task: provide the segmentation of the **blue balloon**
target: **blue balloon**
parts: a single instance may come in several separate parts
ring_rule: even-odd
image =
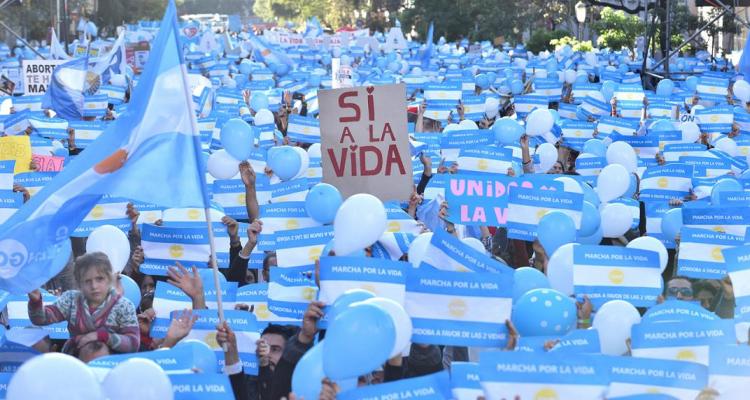
[[[393,320],[387,312],[375,305],[363,303],[350,306],[335,317],[329,324],[325,339],[326,347],[323,357],[323,365],[325,374],[329,379],[337,380],[355,377],[369,373],[378,368],[388,359],[395,342],[395,329]]]
[[[315,74],[311,74],[307,82],[307,86],[313,88],[319,88],[322,80],[320,75]]]
[[[554,109],[548,109],[549,113],[552,114],[555,123],[558,124],[560,123],[561,118],[558,111]]]
[[[327,308],[326,313],[327,319],[329,323],[334,320],[334,319],[351,305],[355,303],[370,299],[375,297],[375,294],[369,291],[362,289],[351,289],[346,291],[342,294]]]
[[[695,92],[697,88],[697,86],[699,82],[699,78],[696,76],[691,76],[686,79],[685,84],[688,89],[693,92]]]
[[[282,77],[288,74],[290,70],[290,66],[286,64],[278,64],[277,70],[276,73],[277,75]]]
[[[580,236],[589,236],[595,234],[600,225],[601,221],[600,215],[599,211],[596,206],[587,201],[584,201],[583,204],[581,222],[579,233]]]
[[[588,75],[580,74],[576,76],[575,84],[576,83],[582,84],[589,83],[589,79]]]
[[[630,174],[630,181],[629,186],[625,193],[620,197],[624,198],[628,198],[632,199],[637,189],[637,185],[638,185],[636,177],[634,174]]]
[[[333,223],[337,211],[343,201],[341,194],[337,188],[327,183],[319,183],[312,187],[306,196],[305,203],[305,207],[308,215],[314,220],[322,224],[329,224]]]
[[[576,328],[577,314],[575,301],[560,292],[552,289],[541,288],[528,291],[513,305],[512,320],[521,336],[562,336]]]
[[[494,133],[496,143],[507,145],[512,144],[518,141],[524,133],[524,128],[515,120],[508,118],[500,118],[493,124],[492,129]]]
[[[251,73],[252,69],[252,67],[250,63],[248,62],[241,62],[239,66],[239,72],[244,75],[247,75]]]
[[[503,71],[504,75],[507,80],[512,80],[514,77],[514,73],[512,69],[510,68],[505,68]]]
[[[205,373],[221,373],[220,369],[217,362],[216,354],[206,343],[196,339],[186,339],[179,342],[174,348],[189,348],[192,354],[193,367]]]
[[[524,295],[527,292],[534,289],[545,288],[550,288],[549,280],[544,274],[535,268],[529,267],[522,267],[514,270],[513,293],[513,301],[514,303]]]
[[[490,87],[491,86],[493,86],[497,80],[497,75],[494,71],[490,71],[486,73],[487,78],[488,77]]]
[[[603,82],[601,91],[600,91],[607,103],[608,102],[609,102],[614,94],[618,86],[618,84],[612,81],[607,80]]]
[[[593,154],[599,157],[606,157],[606,146],[602,140],[596,139],[588,139],[584,144],[583,148],[583,152]]]
[[[322,389],[322,380],[326,377],[323,368],[323,359],[324,347],[326,342],[325,340],[318,343],[305,353],[294,368],[292,379],[292,391],[298,396],[305,399],[317,399]]]
[[[250,108],[256,111],[269,108],[269,101],[267,95],[261,92],[257,91],[253,91],[250,100]]]
[[[329,256],[330,254],[334,249],[335,239],[331,239],[324,247],[322,251],[321,252],[321,256]],[[352,253],[341,255],[338,256],[357,257],[366,257],[366,255],[363,248]]]
[[[198,268],[198,272],[201,279],[203,283],[204,290],[215,289],[215,284],[213,272],[213,268]],[[220,284],[221,286],[227,283],[226,277],[220,272],[218,273]]]
[[[576,238],[576,229],[573,220],[567,215],[558,211],[552,211],[543,216],[539,222],[537,230],[537,237],[544,248],[546,253],[550,255],[554,253],[559,247],[565,244],[574,242]]]
[[[269,151],[268,158],[268,165],[277,176],[283,181],[288,181],[297,175],[301,167],[302,161],[299,154],[289,146],[279,146],[273,152]]]
[[[332,58],[330,54],[329,54],[326,53],[321,56],[321,60],[320,60],[323,65],[326,66],[330,65],[332,61]]]
[[[489,87],[490,83],[489,79],[486,74],[478,74],[475,78],[475,85],[479,87],[481,89],[486,89]]]
[[[582,183],[581,186],[583,190],[584,197],[584,201],[588,202],[598,208],[600,204],[600,200],[598,195],[590,185],[586,183]]]
[[[656,95],[664,97],[670,97],[674,88],[674,82],[670,79],[663,79],[657,84]]]
[[[668,131],[675,130],[675,128],[671,121],[667,119],[660,119],[656,121],[649,127],[650,132],[651,131],[657,132],[662,131]]]
[[[255,140],[255,132],[253,127],[240,118],[233,118],[224,123],[220,132],[220,137],[222,145],[229,154],[236,159],[241,161],[249,158],[253,148]]]
[[[722,192],[739,192],[743,191],[743,187],[737,180],[728,178],[724,178],[715,183],[712,189],[711,194],[711,204],[715,206],[721,205],[720,198]]]
[[[53,151],[53,155],[56,156],[61,157],[65,157],[69,156],[69,149],[65,147],[61,147],[63,148],[55,148]]]
[[[577,239],[578,243],[582,244],[593,245],[599,245],[603,238],[603,232],[601,222],[595,233],[589,236],[579,236]]]
[[[629,69],[628,65],[624,64],[620,64],[617,69],[618,71],[619,72],[623,74],[627,73],[629,70]]]
[[[376,66],[382,70],[382,69],[386,69],[388,65],[388,61],[383,57],[379,57],[376,61]]]
[[[518,79],[513,79],[511,82],[511,90],[512,94],[517,95],[521,94],[524,90],[524,86],[522,81]]]
[[[141,300],[141,293],[140,289],[135,281],[127,275],[121,274],[119,277],[121,286],[123,290],[123,297],[124,297],[131,301],[136,308],[139,307]]]
[[[401,65],[397,62],[395,61],[393,61],[388,64],[388,70],[389,70],[394,73],[396,73],[401,69]]]
[[[680,208],[674,208],[667,211],[662,217],[661,226],[662,232],[666,237],[667,239],[672,240],[678,235],[683,224],[682,209]]]

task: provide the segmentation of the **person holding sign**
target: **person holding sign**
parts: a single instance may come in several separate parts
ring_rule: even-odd
[[[112,267],[107,256],[99,251],[78,257],[75,264],[75,278],[80,290],[70,290],[62,294],[53,305],[43,306],[41,294],[38,289],[28,294],[29,299],[28,304],[29,317],[36,326],[47,325],[62,321],[68,321],[68,327],[71,337],[64,345],[63,352],[68,354],[79,355],[79,351],[91,342],[96,341],[103,343],[113,351],[120,353],[136,352],[139,347],[140,333],[134,305],[124,297],[115,293]]]

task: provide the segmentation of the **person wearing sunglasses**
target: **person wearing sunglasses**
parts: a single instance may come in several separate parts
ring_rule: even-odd
[[[688,278],[680,276],[675,276],[668,281],[666,287],[666,299],[675,299],[679,300],[690,301],[694,300],[694,293],[692,283]]]

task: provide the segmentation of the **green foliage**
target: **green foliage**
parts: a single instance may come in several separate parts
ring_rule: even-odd
[[[526,43],[527,50],[537,53],[544,50],[550,51],[554,49],[554,45],[550,44],[552,40],[570,36],[569,32],[562,30],[551,31],[543,30],[537,30],[532,34],[530,38]]]
[[[253,10],[254,14],[267,21],[276,21],[280,23],[291,21],[299,24],[314,16],[318,17],[323,25],[336,29],[345,25],[350,24],[356,2],[343,0],[256,0],[253,6]]]
[[[558,39],[553,39],[550,41],[550,45],[554,46],[554,49],[557,50],[561,49],[567,45],[571,47],[573,51],[578,51],[585,52],[593,50],[593,46],[591,41],[581,41],[571,36],[565,36]]]
[[[623,47],[634,48],[636,38],[645,33],[645,26],[638,16],[626,14],[624,11],[616,11],[610,8],[604,8],[601,13],[600,20],[593,23],[592,26],[599,36],[597,43],[600,46],[609,48],[613,50],[619,50]]]

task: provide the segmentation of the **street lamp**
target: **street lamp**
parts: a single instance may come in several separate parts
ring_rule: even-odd
[[[575,6],[576,19],[579,24],[579,28],[578,30],[579,36],[579,40],[583,40],[583,25],[586,19],[587,13],[587,4],[582,1],[578,1]]]

